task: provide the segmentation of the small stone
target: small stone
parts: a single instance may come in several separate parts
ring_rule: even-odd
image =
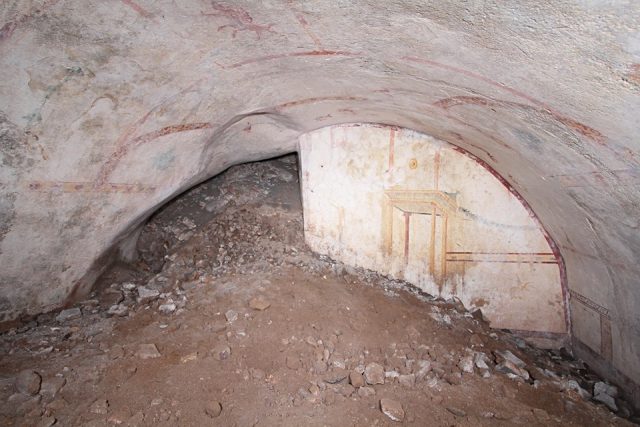
[[[405,414],[401,404],[397,401],[388,398],[384,398],[380,400],[380,407],[382,412],[393,421],[400,422],[404,420]]]
[[[114,289],[108,289],[102,294],[101,298],[101,305],[104,307],[120,304],[124,298],[123,294],[120,290]]]
[[[123,304],[116,304],[118,305],[113,305],[108,309],[107,314],[111,316],[123,317],[127,315],[129,310],[127,306]]]
[[[81,310],[79,307],[75,307],[69,309],[63,310],[56,316],[56,320],[59,322],[63,322],[79,318],[83,315],[82,314]]]
[[[176,309],[177,308],[176,304],[172,303],[168,303],[166,304],[162,304],[158,307],[158,311],[163,314],[167,315],[173,313]]]
[[[213,355],[216,360],[221,360],[219,361],[225,360],[229,358],[231,354],[231,350],[229,346],[224,344],[220,344],[213,348]]]
[[[42,382],[41,386],[40,393],[47,401],[51,401],[56,397],[58,393],[66,383],[66,379],[63,377],[54,377]]]
[[[302,365],[300,360],[298,357],[289,355],[291,356],[286,356],[286,366],[290,369],[295,370],[300,369]]]
[[[205,407],[205,412],[209,417],[214,418],[219,417],[222,411],[222,406],[220,402],[215,401],[208,403]]]
[[[136,287],[135,283],[127,282],[121,285],[122,289],[126,291],[133,291]]]
[[[466,412],[461,409],[454,407],[447,407],[446,409],[455,416],[460,417],[464,417],[466,416]]]
[[[190,353],[181,357],[180,362],[183,364],[187,363],[191,361],[197,360],[198,356],[198,352],[194,352]]]
[[[136,356],[143,360],[157,358],[162,357],[158,350],[155,344],[140,344],[136,353]]]
[[[563,388],[566,389],[574,391],[581,397],[586,400],[592,398],[591,393],[580,386],[580,384],[575,380],[568,380],[563,383]]]
[[[594,383],[593,393],[595,397],[596,396],[600,394],[606,394],[614,398],[618,396],[618,391],[617,387],[613,386],[601,381]]]
[[[407,375],[400,375],[398,378],[399,383],[403,386],[406,387],[411,388],[415,386],[415,384],[416,378],[414,374],[409,374]]]
[[[357,392],[358,396],[364,398],[368,397],[376,395],[375,394],[375,389],[372,387],[368,386],[359,387]]]
[[[235,311],[231,309],[225,313],[225,317],[228,322],[231,323],[237,320],[238,316],[238,313]]]
[[[89,409],[91,413],[97,414],[100,415],[106,415],[108,411],[109,404],[107,400],[105,399],[98,399],[92,403]]]
[[[484,353],[478,352],[474,354],[474,363],[477,368],[483,370],[488,370],[489,368],[488,364],[487,363],[488,358]]]
[[[346,365],[344,361],[340,359],[332,359],[331,361],[331,365],[337,368],[342,369],[346,369]]]
[[[265,310],[270,307],[271,303],[267,301],[264,297],[260,296],[254,298],[249,301],[249,307],[252,309],[256,310],[261,311]]]
[[[376,363],[369,363],[365,368],[364,374],[365,380],[368,384],[372,385],[379,384],[384,384],[385,378],[385,373],[384,369],[380,364]]]
[[[617,411],[618,409],[617,404],[616,406],[615,398],[605,393],[601,393],[594,396],[593,399],[604,404],[611,410],[613,411]]]
[[[36,371],[32,370],[22,370],[17,376],[15,382],[16,389],[21,393],[28,395],[36,395],[40,391],[42,380],[41,376]]]
[[[514,365],[520,368],[524,368],[526,365],[526,363],[513,354],[511,351],[507,350],[499,351],[501,350],[496,350],[494,353],[500,358],[506,361],[510,362]]]
[[[150,289],[144,286],[139,286],[137,289],[138,294],[137,301],[140,304],[145,304],[151,302],[155,300],[159,297],[160,293],[159,291],[154,289]]]
[[[324,381],[329,384],[336,384],[341,382],[345,380],[349,375],[345,370],[337,369],[330,372],[324,377]]]
[[[352,386],[356,388],[364,387],[366,383],[364,378],[362,374],[361,374],[356,371],[353,371],[349,373],[349,380]]]
[[[432,366],[430,361],[428,360],[418,360],[414,365],[415,372],[416,378],[417,380],[421,380],[425,378],[427,374],[431,371]]]
[[[320,389],[315,383],[308,388],[309,393],[314,396],[319,396],[320,392]]]
[[[317,374],[322,374],[326,372],[328,368],[326,362],[325,362],[321,360],[317,360],[313,365],[314,371]]]
[[[495,367],[496,371],[507,374],[510,374],[528,381],[530,377],[529,372],[524,369],[520,367],[515,364],[510,360],[504,360]]]
[[[401,374],[394,370],[392,371],[385,371],[384,376],[385,374],[385,379],[389,379],[392,381],[399,377],[400,375]]]
[[[457,372],[455,373],[444,374],[443,379],[448,383],[452,385],[460,385],[462,382],[462,377],[460,373]]]
[[[342,384],[341,388],[340,389],[340,393],[345,397],[349,397],[355,392],[355,388],[352,385],[348,384]]]
[[[474,371],[474,364],[473,357],[471,356],[466,356],[461,358],[458,364],[458,366],[461,370],[462,372],[469,373],[473,373]]]
[[[53,425],[57,422],[56,418],[52,416],[43,416],[36,425],[36,427],[49,427]]]

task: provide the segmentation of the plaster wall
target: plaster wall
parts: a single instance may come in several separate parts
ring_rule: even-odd
[[[9,320],[58,307],[86,293],[109,258],[162,203],[233,164],[295,151],[299,134],[330,125],[363,122],[380,123],[412,129],[465,149],[494,170],[526,200],[558,247],[566,266],[575,350],[613,378],[631,385],[640,377],[640,261],[640,144],[640,3],[634,0],[483,1],[276,0],[7,0],[0,2],[0,319]]]
[[[367,268],[410,282],[430,294],[445,297],[457,296],[468,308],[480,308],[493,327],[513,329],[550,337],[562,338],[566,332],[565,299],[561,284],[559,263],[535,220],[517,198],[494,176],[474,160],[447,143],[410,131],[380,126],[355,125],[326,128],[300,136],[300,150],[305,239],[312,249],[355,266]]]

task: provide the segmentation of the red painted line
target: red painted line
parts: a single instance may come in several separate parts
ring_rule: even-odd
[[[527,211],[532,219],[540,229],[556,259],[558,265],[560,278],[560,283],[563,296],[564,306],[564,316],[567,330],[571,332],[571,321],[569,311],[569,292],[566,266],[558,246],[537,216],[532,208],[529,204],[507,180],[501,175],[490,165],[485,161],[481,159],[459,146],[452,145],[453,149],[467,156],[482,166],[487,170],[506,187],[511,194],[518,200]]]
[[[553,253],[531,252],[477,252],[455,251],[448,251],[447,254],[479,254],[486,255],[484,254],[491,255],[540,255],[553,256]]]
[[[44,192],[79,193],[123,193],[127,194],[136,193],[152,193],[157,187],[149,185],[136,183],[106,183],[102,185],[96,186],[95,182],[88,181],[82,182],[60,181],[33,181],[28,184],[27,188],[32,191]]]
[[[29,13],[25,14],[14,20],[6,23],[0,30],[0,42],[7,40],[13,35],[18,26],[22,25],[34,18],[37,15],[43,11],[57,4],[61,0],[46,0],[41,6],[29,11]]]
[[[409,56],[405,56],[400,59],[408,61],[420,63],[443,69],[470,77],[484,82],[490,85],[501,89],[515,96],[522,98],[539,107],[538,111],[547,113],[560,122],[573,129],[585,136],[603,145],[606,139],[604,135],[598,131],[592,128],[562,114],[553,109],[547,104],[521,91],[517,90],[479,74],[457,67],[426,59]],[[526,104],[518,104],[522,106],[526,106]]]
[[[132,140],[129,146],[133,147],[145,144],[163,136],[175,133],[212,128],[211,124],[207,122],[203,122],[199,123],[190,123],[167,126],[158,130],[147,133]]]
[[[275,24],[269,24],[267,25],[254,23],[254,20],[250,13],[245,9],[241,7],[235,7],[211,1],[211,6],[214,12],[202,13],[205,16],[222,17],[227,18],[229,23],[218,27],[218,32],[226,28],[230,28],[232,32],[232,38],[236,37],[237,32],[242,31],[250,31],[255,33],[257,39],[260,40],[263,32],[278,34],[270,28]]]
[[[239,68],[246,65],[285,58],[298,57],[321,57],[344,56],[353,56],[357,54],[346,51],[316,50],[311,51],[293,52],[269,55],[249,59],[229,65],[219,65],[225,69],[232,69]]]
[[[7,22],[0,30],[0,41],[10,38],[13,34],[18,25],[18,23],[14,21],[10,22]]]
[[[298,106],[302,105],[311,104],[319,102],[336,101],[366,101],[366,98],[351,96],[330,96],[326,97],[315,97],[299,100],[287,102],[277,105],[274,108],[277,110],[289,108]]]
[[[602,145],[606,143],[604,135],[598,131],[572,119],[555,112],[547,108],[540,108],[521,103],[508,101],[498,100],[476,96],[456,96],[442,99],[432,104],[435,106],[447,110],[455,106],[466,105],[475,105],[492,108],[516,108],[545,114],[586,137]]]
[[[490,85],[501,89],[516,96],[527,100],[533,104],[548,108],[546,104],[532,97],[525,93],[505,85],[505,84],[495,81],[480,74],[457,67],[431,60],[410,56],[403,56],[401,59],[413,62],[421,63],[449,71],[482,81]]]
[[[122,158],[125,157],[132,148],[145,144],[163,136],[176,133],[204,129],[208,129],[213,126],[209,123],[191,123],[168,126],[132,139],[130,138],[144,122],[150,114],[150,112],[126,130],[116,143],[117,148],[102,166],[98,174],[96,181],[97,186],[103,185],[108,179],[115,169]]]
[[[121,0],[121,2],[128,6],[140,15],[146,18],[147,18],[151,17],[151,13],[146,10],[142,7],[132,0]]]
[[[599,314],[609,319],[611,319],[609,309],[599,304],[587,297],[581,294],[574,290],[571,290],[570,293],[571,297],[585,306],[593,310]]]
[[[558,265],[558,261],[537,261],[523,260],[519,261],[499,260],[474,259],[447,259],[446,262],[462,262],[485,263],[502,263],[511,264],[509,263],[518,264],[549,264]]]
[[[307,35],[319,49],[322,49],[322,43],[320,39],[310,28],[309,24],[302,13],[297,9],[295,5],[293,0],[287,0],[287,4],[293,15],[294,15],[300,26]]]

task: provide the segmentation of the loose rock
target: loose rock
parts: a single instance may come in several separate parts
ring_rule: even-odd
[[[364,387],[360,387],[357,392],[358,396],[364,398],[372,396],[376,393],[374,387],[365,386]]]
[[[385,378],[385,373],[384,368],[380,364],[376,363],[370,363],[365,367],[364,376],[367,384],[373,385],[380,384],[384,384]]]
[[[461,370],[462,372],[469,373],[473,373],[474,371],[474,364],[473,357],[471,356],[466,356],[461,358],[458,364],[458,366]]]
[[[141,304],[145,304],[151,302],[155,300],[159,297],[160,293],[159,291],[154,289],[150,289],[144,286],[139,286],[137,289],[138,295],[137,302]]]
[[[36,395],[40,391],[42,380],[41,376],[36,371],[32,370],[23,370],[17,375],[15,382],[16,389],[21,393],[28,395]]]
[[[205,407],[205,412],[209,417],[214,418],[219,417],[222,411],[222,406],[219,402],[215,401],[208,403]]]
[[[294,356],[287,356],[286,359],[286,366],[290,369],[295,370],[300,369],[302,365],[300,360],[298,357]]]
[[[399,383],[405,387],[411,388],[415,386],[415,384],[416,378],[414,374],[410,374],[406,375],[400,375],[398,378]]]
[[[219,361],[225,360],[229,358],[231,354],[231,350],[229,346],[224,344],[220,344],[213,348],[213,355],[216,360],[221,360]]]
[[[69,309],[63,310],[56,316],[56,320],[59,322],[64,322],[75,319],[80,318],[82,315],[81,309],[79,307],[75,307]]]
[[[254,298],[249,301],[249,307],[255,310],[261,311],[265,310],[270,307],[271,303],[267,301],[264,297],[259,296]]]
[[[364,387],[365,385],[365,380],[362,374],[361,374],[356,371],[353,371],[349,373],[349,380],[352,386],[356,388]]]
[[[238,316],[238,313],[235,311],[231,309],[225,313],[225,317],[227,321],[231,323],[237,320]]]
[[[158,350],[155,344],[140,344],[136,353],[136,356],[143,360],[157,358],[162,357]]]
[[[324,382],[331,384],[336,384],[341,382],[345,380],[349,375],[345,370],[337,369],[336,369],[327,374],[324,378]]]
[[[40,393],[43,397],[49,401],[53,400],[57,395],[58,393],[66,383],[66,379],[62,377],[54,377],[42,382],[41,386]]]
[[[177,309],[176,304],[172,303],[167,303],[169,304],[162,304],[158,307],[158,311],[164,314],[168,314],[167,315],[172,313]]]
[[[382,412],[393,421],[402,422],[405,416],[405,413],[400,402],[388,398],[384,398],[380,400],[380,407]]]
[[[90,407],[89,409],[91,413],[102,415],[106,415],[108,411],[109,404],[107,400],[105,399],[99,399],[95,401],[94,401]]]
[[[523,379],[524,380],[529,380],[530,376],[528,372],[524,369],[518,366],[510,360],[506,360],[497,365],[495,369],[499,372],[507,374],[510,374]]]
[[[454,407],[446,407],[447,411],[458,417],[464,417],[466,416],[466,412],[461,409]]]

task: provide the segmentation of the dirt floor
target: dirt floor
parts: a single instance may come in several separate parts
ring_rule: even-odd
[[[238,166],[179,197],[154,216],[144,228],[139,241],[140,261],[131,265],[119,264],[104,274],[91,298],[66,311],[46,314],[0,335],[0,425],[49,426],[101,426],[106,425],[161,426],[357,426],[414,425],[418,426],[535,425],[630,425],[631,409],[615,391],[563,351],[534,350],[521,339],[503,331],[492,331],[478,313],[468,313],[457,301],[444,301],[422,294],[400,282],[339,264],[310,252],[304,245],[300,196],[295,156],[275,160]],[[602,403],[617,408],[617,415]]]

